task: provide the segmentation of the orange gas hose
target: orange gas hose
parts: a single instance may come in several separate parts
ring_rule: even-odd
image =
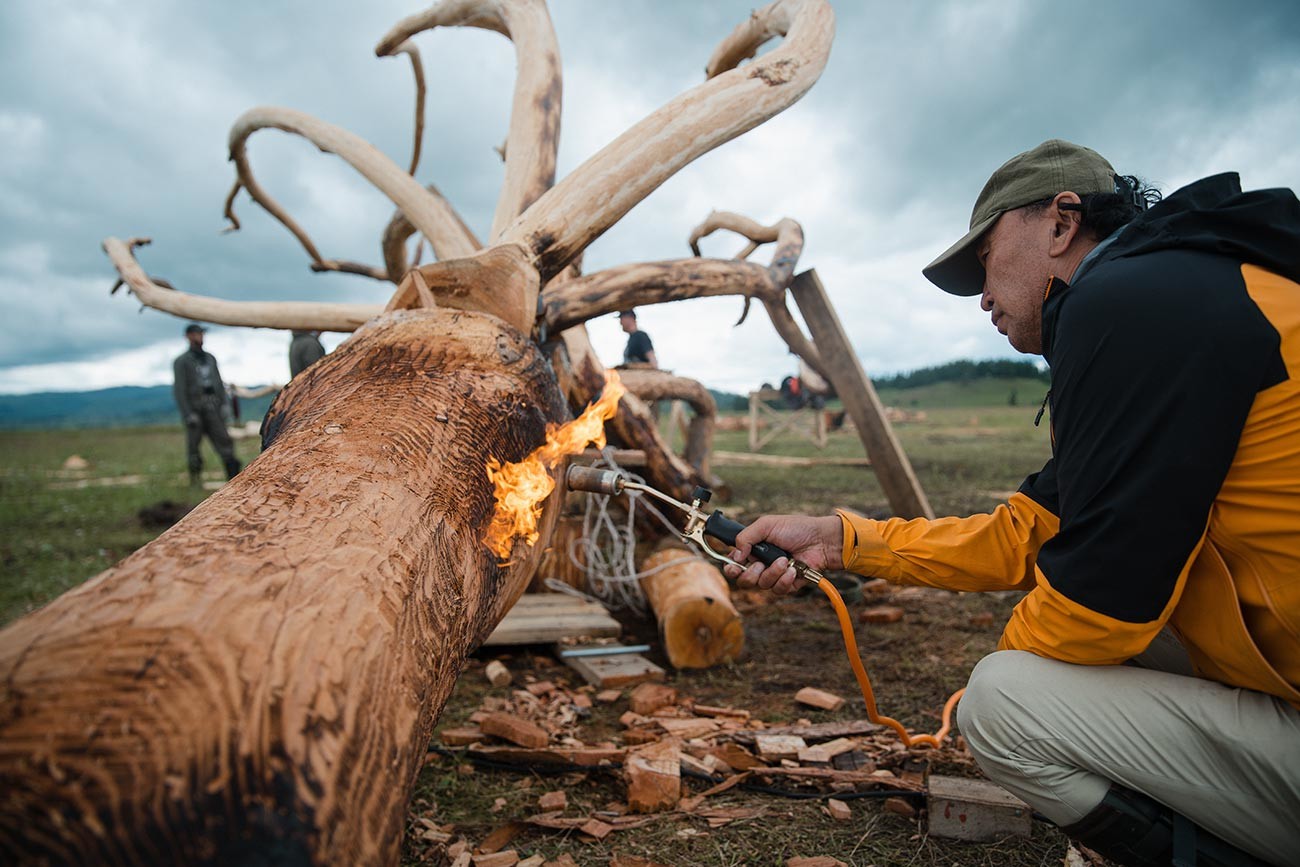
[[[964,692],[964,688],[957,691],[947,700],[942,711],[941,726],[938,732],[932,735],[910,735],[898,720],[878,714],[872,685],[861,659],[850,616],[841,596],[829,580],[823,579],[816,584],[825,593],[835,610],[839,621],[849,661],[862,691],[869,720],[874,723],[887,726],[896,732],[906,747],[925,746],[938,748],[947,736],[951,728],[952,712]]]

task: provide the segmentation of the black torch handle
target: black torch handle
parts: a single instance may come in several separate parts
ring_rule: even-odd
[[[735,546],[737,534],[744,529],[745,525],[725,517],[720,510],[715,510],[706,521],[704,527],[705,533],[729,545]],[[781,548],[768,542],[760,542],[752,546],[750,556],[769,566],[783,556],[793,563],[793,558]]]

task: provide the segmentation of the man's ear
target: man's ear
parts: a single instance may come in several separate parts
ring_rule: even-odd
[[[1049,244],[1049,255],[1053,257],[1064,255],[1081,231],[1080,197],[1074,192],[1067,191],[1057,194],[1048,212],[1052,218],[1051,237]]]

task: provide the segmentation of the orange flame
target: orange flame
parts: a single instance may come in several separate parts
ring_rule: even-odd
[[[538,523],[542,510],[542,501],[554,490],[555,482],[550,473],[565,456],[579,452],[591,442],[598,448],[605,446],[604,421],[615,414],[619,400],[626,390],[613,370],[607,370],[605,386],[599,399],[574,420],[560,426],[548,425],[546,442],[522,461],[503,465],[495,458],[488,458],[485,471],[495,487],[496,505],[492,520],[484,535],[484,544],[506,565],[517,537],[531,547],[539,538]]]

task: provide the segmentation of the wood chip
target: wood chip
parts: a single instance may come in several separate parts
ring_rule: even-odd
[[[615,830],[613,826],[594,818],[593,817],[577,828],[579,831],[598,840],[602,840]]]
[[[520,860],[518,854],[515,850],[505,850],[507,851],[491,854],[472,855],[472,864],[476,867],[514,867]]]
[[[556,691],[556,685],[551,681],[545,680],[538,682],[527,684],[525,688],[528,692],[536,696],[546,696]]]
[[[629,753],[624,763],[624,775],[628,782],[627,803],[632,810],[643,813],[658,812],[674,808],[681,797],[680,762],[680,744],[674,740],[666,740]]]
[[[504,664],[497,660],[492,660],[487,665],[485,669],[485,675],[492,686],[497,687],[505,686],[511,683],[513,678],[512,674]]]
[[[888,595],[894,592],[894,585],[885,579],[881,578],[877,578],[863,582],[862,589],[865,594],[880,596]]]
[[[741,720],[748,720],[751,716],[751,712],[747,710],[725,707],[695,704],[692,708],[696,714],[701,716],[720,717],[726,717]]]
[[[717,732],[720,727],[716,720],[705,718],[692,718],[688,719],[657,719],[656,723],[669,734],[685,740],[699,737]]]
[[[841,800],[832,798],[827,801],[826,806],[827,814],[833,819],[837,821],[849,821],[853,818],[852,811],[848,804]]]
[[[677,689],[665,685],[654,683],[641,683],[633,690],[629,698],[629,707],[633,712],[643,715],[648,715],[660,708],[674,703],[677,699]]]
[[[795,700],[802,704],[828,711],[837,711],[845,702],[844,698],[814,687],[804,687],[796,693]]]
[[[621,698],[622,694],[621,690],[612,689],[598,691],[595,696],[596,701],[606,704],[615,702]]]
[[[451,864],[451,867],[470,867],[472,860],[471,852],[464,851],[455,856]]]
[[[538,725],[511,714],[496,712],[488,715],[479,725],[484,733],[506,740],[524,747],[535,749],[545,747],[549,742],[549,734]]]
[[[846,863],[837,859],[827,856],[815,856],[811,857],[794,857],[786,860],[785,867],[849,867]]]
[[[798,761],[805,762],[830,763],[838,755],[854,750],[857,745],[856,741],[845,738],[840,738],[835,740],[807,747],[798,752]]]
[[[897,622],[903,619],[905,611],[900,607],[896,606],[881,605],[868,608],[859,613],[858,620],[863,623],[884,624]]]
[[[994,619],[994,615],[989,612],[980,612],[970,616],[969,621],[971,625],[976,626],[984,627],[993,625]]]
[[[591,697],[584,693],[578,693],[573,695],[571,700],[573,705],[579,708],[588,709],[594,705]]]
[[[631,745],[639,745],[656,742],[661,739],[660,734],[647,729],[637,728],[624,731],[623,736],[624,743]]]
[[[875,770],[875,763],[865,752],[856,749],[834,755],[831,760],[832,766],[838,770],[859,770],[870,772]]]
[[[557,859],[545,862],[544,867],[578,867],[577,863],[573,860],[572,856],[567,853],[562,853]]]
[[[545,812],[562,811],[567,807],[567,796],[565,791],[561,790],[544,793],[538,800],[538,808]]]
[[[908,800],[901,797],[894,796],[885,799],[882,807],[885,811],[911,819],[916,817],[917,813],[916,809]]]
[[[476,848],[479,854],[490,854],[500,852],[516,837],[526,828],[525,824],[517,821],[511,821],[492,830],[480,843]]]
[[[439,734],[439,738],[442,743],[449,746],[465,746],[483,741],[485,736],[481,729],[476,726],[468,726],[443,729]]]
[[[732,743],[726,743],[709,751],[716,757],[734,769],[742,771],[757,767],[763,767],[765,763],[740,745]]]
[[[518,862],[517,867],[541,867],[545,862],[544,856],[538,855],[533,855]]]
[[[789,735],[776,735],[762,734],[755,737],[755,742],[758,753],[764,760],[775,761],[783,759],[793,759],[797,757],[800,750],[806,748],[807,744],[801,737]]]

